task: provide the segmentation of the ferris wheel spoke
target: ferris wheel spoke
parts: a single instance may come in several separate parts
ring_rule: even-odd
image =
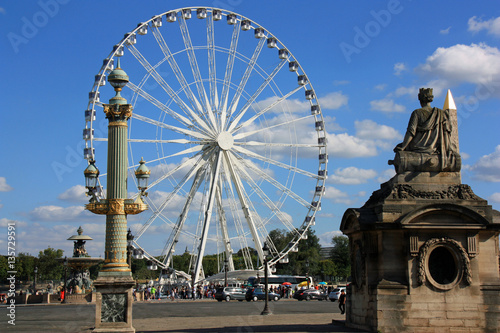
[[[170,87],[156,70],[156,69],[152,67],[146,59],[139,51],[134,45],[129,45],[128,48],[130,52],[153,78],[181,109],[183,110],[186,115],[190,115],[194,118],[195,113],[192,109],[188,107],[175,91]],[[184,78],[184,84],[187,84]],[[184,90],[190,88],[188,86]],[[189,96],[189,92],[185,94]]]
[[[176,172],[190,165],[191,164],[198,167],[198,168],[202,166],[202,161],[201,163],[202,156],[200,152],[199,154],[187,159],[168,172],[161,176],[156,180],[151,183],[148,187],[150,189],[154,187],[160,183],[164,180],[172,175]],[[157,159],[159,160],[163,159],[162,157],[161,159]]]
[[[243,146],[258,146],[279,147],[284,147],[305,148],[315,148],[322,147],[325,145],[315,144],[309,144],[287,143],[270,143],[266,142],[248,141],[242,141],[240,142],[234,142],[234,145]]]
[[[297,122],[303,121],[309,118],[314,117],[313,115],[309,115],[299,118],[295,118],[291,120],[279,123],[279,124],[261,128],[257,130],[241,133],[234,135],[234,140],[238,140],[255,134],[264,131],[268,131],[274,128],[290,124]]]
[[[262,202],[266,205],[287,229],[289,232],[295,228],[290,220],[276,205],[265,193],[261,188],[252,178],[248,173],[244,167],[239,170],[243,177],[246,181],[252,188],[257,195],[261,198]],[[273,217],[271,215],[269,219]],[[264,227],[266,223],[263,223]]]
[[[201,270],[202,264],[208,233],[210,223],[212,216],[212,212],[214,204],[217,186],[218,186],[221,162],[222,158],[222,154],[219,150],[219,152],[215,154],[211,172],[210,177],[210,184],[208,200],[207,207],[206,207],[203,225],[203,229],[198,252],[198,256],[196,259],[196,263],[194,273],[194,284],[197,281]]]
[[[285,169],[293,171],[315,179],[319,179],[320,177],[316,174],[281,162],[265,157],[242,147],[236,147],[235,145],[234,149],[240,153],[252,158],[254,158],[262,161],[279,167]]]
[[[130,143],[167,143],[188,144],[203,144],[203,142],[201,141],[193,141],[185,139],[174,139],[170,140],[150,139],[128,139],[127,141]],[[107,138],[103,139],[99,139],[95,141],[107,141]]]
[[[151,224],[162,212],[167,206],[170,202],[180,190],[198,170],[198,169],[202,167],[202,163],[194,164],[189,173],[187,173],[181,181],[173,190],[167,197],[160,206],[149,218],[143,225],[137,234],[136,237],[138,240]],[[179,170],[176,168],[167,174],[172,174],[175,170]]]
[[[230,175],[238,196],[242,210],[246,220],[254,242],[255,247],[262,262],[264,258],[261,241],[257,232],[256,222],[250,209],[249,201],[247,199],[248,197],[241,181],[241,179],[235,169],[234,164],[239,162],[228,153],[224,151],[224,157],[227,164]]]
[[[127,85],[130,89],[147,100],[152,104],[169,115],[173,118],[177,120],[187,126],[193,126],[193,123],[187,118],[177,113],[168,107],[163,104],[155,98],[145,91],[133,83],[129,81]]]
[[[189,32],[189,30],[186,24],[186,21],[182,15],[179,21],[180,28],[187,53],[191,67],[192,72],[201,102],[202,109],[208,118],[214,130],[217,128],[216,121],[207,96],[205,89],[203,85],[203,81],[194,51],[191,38]]]
[[[227,105],[229,97],[229,89],[231,85],[231,80],[233,72],[235,56],[238,43],[241,24],[239,20],[233,27],[233,30],[230,47],[228,55],[225,74],[223,84],[221,96],[221,101],[219,107],[220,112],[221,110],[221,115],[220,119],[221,123],[221,129],[225,128],[225,124],[227,116]]]
[[[230,105],[228,109],[228,117],[232,117],[235,112],[244,89],[252,72],[254,68],[261,51],[264,45],[266,40],[265,38],[261,38],[248,64],[244,74],[237,89]]]
[[[210,137],[199,132],[197,132],[169,125],[153,119],[140,115],[136,113],[132,113],[132,118],[137,119],[150,124],[173,131],[178,133],[196,138],[202,140],[206,140],[210,139]]]
[[[163,37],[158,27],[152,28],[152,31],[154,36],[166,59],[167,60],[183,90],[190,101],[193,108],[199,112],[202,110],[202,106],[192,91],[175,59]]]
[[[227,163],[223,163],[224,171],[222,179],[223,179],[223,187],[229,206],[232,217],[235,227],[239,244],[242,251],[245,263],[245,267],[253,269],[253,263],[250,254],[248,250],[248,244],[243,224],[238,213],[239,211],[237,202],[232,185],[230,178],[230,174]]]
[[[304,199],[288,188],[280,183],[260,169],[256,167],[251,163],[247,162],[244,158],[237,157],[238,161],[239,161],[254,172],[260,177],[261,177],[269,183],[276,187],[278,189],[282,191],[286,194],[289,195],[302,205],[307,208],[312,208],[312,205]]]
[[[235,270],[234,269],[234,264],[233,260],[231,244],[227,227],[227,221],[225,211],[223,206],[222,197],[222,179],[220,179],[218,188],[217,186],[216,201],[217,199],[216,205],[218,210],[220,230],[221,232],[221,237],[224,247],[225,253],[225,257],[228,261],[229,267],[227,268],[231,271]]]
[[[269,111],[295,93],[300,90],[304,88],[300,86],[299,86],[294,89],[285,95],[279,98],[268,106],[266,107],[244,122],[236,127],[233,131],[233,133],[251,124],[259,117]]]
[[[261,85],[249,99],[246,103],[241,109],[237,115],[232,121],[230,127],[229,125],[228,131],[231,132],[235,126],[239,123],[241,119],[249,108],[254,102],[257,98],[273,79],[276,75],[282,68],[285,63],[287,63],[286,59],[282,59],[279,63],[275,68],[272,73],[268,75],[268,76]]]
[[[189,192],[186,198],[186,202],[185,202],[176,224],[173,228],[169,238],[161,254],[166,256],[165,258],[169,258],[172,256],[175,251],[175,247],[178,242],[178,239],[181,233],[181,231],[187,218],[189,209],[192,203],[195,196],[196,192],[201,184],[201,181],[203,177],[204,171],[203,169],[198,169],[195,176]],[[168,266],[169,263],[167,259],[166,265]]]
[[[217,88],[215,52],[215,47],[214,38],[215,40],[214,31],[214,25],[213,14],[208,16],[207,21],[207,35],[208,57],[209,83],[210,93],[210,110],[216,111],[219,103],[218,98],[218,92]]]

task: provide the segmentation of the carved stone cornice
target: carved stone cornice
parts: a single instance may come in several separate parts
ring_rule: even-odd
[[[410,184],[396,184],[384,183],[379,190],[373,192],[371,196],[363,207],[367,207],[373,205],[384,202],[386,200],[464,200],[470,200],[479,201],[483,199],[475,195],[473,191],[469,185],[463,184],[452,185],[447,188],[440,190],[425,190],[417,189]]]

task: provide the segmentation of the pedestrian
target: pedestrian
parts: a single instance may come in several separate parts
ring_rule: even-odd
[[[341,293],[339,297],[339,308],[341,312],[341,314],[345,314],[345,307],[346,299],[346,295],[344,290],[341,290]]]

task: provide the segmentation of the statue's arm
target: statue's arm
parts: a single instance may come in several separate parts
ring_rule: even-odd
[[[416,112],[413,112],[410,118],[407,130],[404,137],[403,142],[399,144],[394,148],[394,152],[401,151],[405,150],[406,148],[412,140],[416,132],[416,131],[418,124],[418,118]]]

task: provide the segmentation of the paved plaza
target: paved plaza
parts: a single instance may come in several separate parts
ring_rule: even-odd
[[[339,313],[337,303],[313,301],[309,302],[300,302],[293,300],[282,300],[278,302],[271,302],[270,307],[273,312],[271,316],[261,316],[260,313],[264,306],[264,302],[218,302],[211,300],[198,301],[164,301],[138,302],[133,304],[133,325],[137,332],[244,332],[362,332],[344,327],[344,316]],[[40,304],[16,306],[16,326],[9,325],[6,319],[0,326],[3,332],[90,332],[94,326],[95,310],[95,304]],[[6,313],[6,307],[2,306],[0,310],[0,318],[7,318]]]

